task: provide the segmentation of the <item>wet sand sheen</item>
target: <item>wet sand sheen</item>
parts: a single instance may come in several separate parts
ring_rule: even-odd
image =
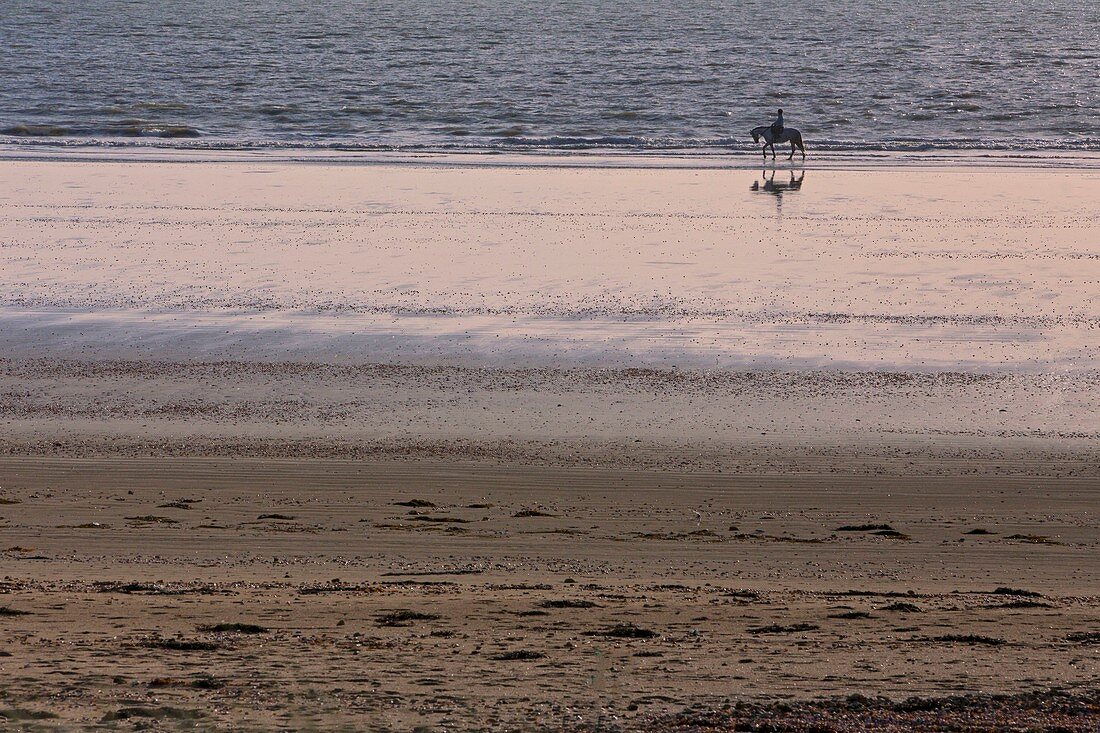
[[[1100,198],[1100,175],[1090,169],[891,165],[804,171],[797,191],[755,170],[668,167],[645,159],[635,167],[593,168],[532,157],[521,167],[442,157],[415,165],[298,163],[258,157],[257,162],[6,161],[0,170],[8,195],[0,219],[4,277],[2,345],[9,354],[133,358],[240,358],[328,361],[391,361],[478,366],[622,366],[700,368],[827,368],[898,371],[1056,371],[1094,368],[1099,313],[1093,296],[1100,266],[1094,243],[1100,219],[1084,202]]]

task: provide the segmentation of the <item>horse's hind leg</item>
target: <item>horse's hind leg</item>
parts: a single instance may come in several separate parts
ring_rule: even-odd
[[[793,155],[795,151],[795,143],[792,139],[791,144],[791,151],[788,157],[788,161],[793,159]]]

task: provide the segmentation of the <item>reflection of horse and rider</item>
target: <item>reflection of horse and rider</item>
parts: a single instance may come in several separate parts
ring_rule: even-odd
[[[801,188],[805,175],[805,170],[796,178],[793,169],[790,173],[790,179],[789,183],[780,182],[778,183],[774,182],[775,172],[773,169],[769,177],[766,171],[762,171],[761,177],[764,183],[757,181],[753,183],[751,190],[770,193],[780,198],[783,193],[790,191],[797,191]]]
[[[772,152],[772,157],[776,158],[775,143],[791,143],[791,150],[788,160],[792,159],[797,145],[804,159],[806,153],[801,133],[797,129],[784,127],[783,110],[779,108],[777,118],[770,126],[761,126],[754,128],[751,132],[754,142],[759,143],[763,140],[762,153],[763,157],[767,158],[767,150],[770,145]]]

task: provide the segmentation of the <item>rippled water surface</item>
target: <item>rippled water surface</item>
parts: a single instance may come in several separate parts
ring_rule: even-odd
[[[1067,0],[1000,2],[864,2],[825,0],[813,4],[700,0],[677,2],[410,0],[401,3],[340,0],[189,0],[171,3],[88,0],[78,3],[6,0],[0,8],[0,140],[64,143],[96,140],[207,146],[263,145],[488,147],[683,147],[748,146],[747,129],[768,122],[778,105],[813,147],[1100,148],[1100,131],[1095,120],[1100,92],[1100,5]]]

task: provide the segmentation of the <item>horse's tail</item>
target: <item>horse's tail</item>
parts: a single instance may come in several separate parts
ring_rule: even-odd
[[[750,131],[750,133],[753,137],[754,143],[759,143],[759,135],[758,130],[754,129]]]
[[[794,138],[795,143],[803,154],[805,156],[806,150],[803,139],[800,132],[797,132]]]

